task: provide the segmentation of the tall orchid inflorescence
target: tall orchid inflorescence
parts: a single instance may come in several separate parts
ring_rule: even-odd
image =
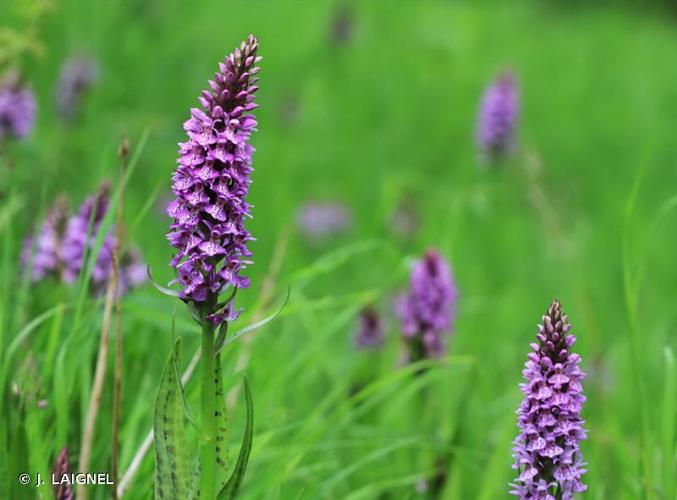
[[[199,98],[201,109],[191,108],[191,117],[183,124],[189,140],[179,144],[178,166],[173,176],[172,190],[175,197],[168,205],[167,212],[173,219],[167,237],[176,252],[171,261],[177,277],[171,282],[180,286],[179,292],[163,291],[176,295],[187,304],[202,330],[201,369],[201,420],[199,498],[207,500],[233,497],[244,473],[251,443],[251,423],[253,419],[249,389],[245,384],[245,394],[248,404],[248,428],[238,460],[230,480],[226,483],[219,481],[225,469],[225,412],[219,353],[224,346],[227,327],[238,315],[233,306],[235,290],[249,286],[250,281],[243,273],[253,255],[247,245],[253,238],[245,226],[245,220],[251,216],[247,197],[251,180],[253,147],[248,141],[258,122],[252,112],[256,107],[255,99],[259,57],[257,37],[250,37],[224,59],[210,84],[210,90],[204,91]],[[156,463],[160,465],[176,458],[177,446],[156,443]],[[162,384],[156,408],[156,435],[162,434],[168,405],[163,400]],[[166,470],[159,466],[156,470],[156,493],[167,488]],[[180,498],[184,495],[179,484],[174,491]]]
[[[519,91],[515,77],[512,73],[506,72],[499,76],[485,91],[482,97],[477,120],[476,140],[481,152],[491,158],[495,158],[510,152],[515,146],[515,139],[519,110]]]
[[[173,178],[173,192],[176,197],[168,206],[168,214],[174,219],[168,238],[177,252],[171,262],[177,273],[183,300],[192,304],[216,326],[234,317],[230,302],[222,306],[218,304],[218,296],[230,287],[244,288],[249,286],[249,280],[241,272],[251,261],[247,243],[252,239],[243,222],[251,215],[247,198],[252,171],[251,160],[254,149],[249,143],[249,138],[257,123],[252,111],[258,106],[254,103],[259,58],[257,54],[258,40],[251,36],[221,63],[213,81],[209,82],[211,90],[203,92],[199,100],[203,109],[191,108],[191,118],[183,124],[189,139],[180,144],[178,166]]]
[[[410,289],[396,300],[396,313],[401,322],[402,335],[409,348],[409,355],[411,362],[427,357],[431,358],[443,356],[445,349],[445,337],[450,333],[455,313],[458,293],[449,265],[437,250],[429,249],[421,260],[417,261],[413,266],[410,277]]]
[[[313,201],[306,203],[299,207],[296,216],[296,221],[297,227],[302,236],[309,242],[314,243],[322,242],[334,236],[339,235],[349,229],[352,223],[352,217],[350,212],[344,204],[337,202]]]
[[[12,72],[6,76],[0,84],[0,142],[6,137],[20,139],[26,137],[32,130],[35,122],[36,104],[35,98],[31,89],[21,83],[17,74]]]
[[[585,375],[579,368],[580,357],[571,350],[576,338],[568,333],[571,328],[567,316],[562,313],[560,303],[554,300],[543,317],[543,324],[538,326],[537,343],[530,344],[533,352],[529,354],[523,373],[527,382],[520,385],[525,397],[518,411],[518,423],[520,431],[514,446],[515,469],[519,470],[519,476],[512,486],[512,493],[521,499],[568,500],[573,498],[575,493],[585,491],[586,487],[581,481],[581,476],[586,472],[579,445],[580,441],[587,438],[580,413],[585,397],[582,392],[582,381]]]

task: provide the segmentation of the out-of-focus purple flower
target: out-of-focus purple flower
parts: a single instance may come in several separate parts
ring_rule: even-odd
[[[208,313],[213,313],[219,294],[231,286],[242,288],[249,286],[249,279],[241,273],[251,261],[247,243],[253,239],[244,226],[245,219],[251,216],[247,197],[253,169],[251,165],[254,148],[248,143],[257,123],[252,111],[256,108],[255,99],[259,57],[257,57],[258,40],[252,35],[221,63],[213,81],[209,82],[210,90],[204,91],[199,99],[202,109],[192,108],[191,118],[183,124],[189,140],[180,144],[178,166],[173,176],[173,192],[176,197],[168,206],[168,214],[174,219],[168,239],[177,252],[171,262],[178,275],[176,280],[181,286],[180,296],[184,301],[193,303]],[[212,315],[211,320],[217,324],[227,319],[223,314]]]
[[[330,29],[330,37],[332,42],[339,45],[343,45],[349,42],[352,37],[353,31],[353,14],[350,8],[346,5],[339,5],[334,11],[331,18]]]
[[[401,322],[402,334],[410,349],[410,361],[415,361],[424,357],[439,357],[443,355],[445,350],[445,337],[451,332],[452,324],[455,314],[458,292],[449,266],[442,256],[435,250],[429,249],[425,254],[422,260],[416,262],[412,269],[410,277],[410,287],[407,293],[399,297],[396,301],[396,313]]]
[[[87,198],[76,213],[70,218],[67,224],[62,247],[62,257],[64,265],[63,274],[63,280],[68,283],[76,281],[84,264],[84,260],[92,251],[103,219],[108,209],[110,188],[108,184],[104,184],[97,194]],[[92,272],[92,282],[95,288],[99,289],[105,286],[109,278],[115,241],[112,230],[105,237]]]
[[[33,92],[19,81],[18,75],[11,73],[0,84],[0,141],[6,137],[21,139],[27,136],[32,130],[34,125],[36,109],[36,102]]]
[[[391,214],[388,222],[388,226],[391,231],[402,238],[411,239],[415,236],[420,226],[420,222],[416,207],[411,199],[404,199],[399,203]]]
[[[385,338],[385,334],[381,317],[373,307],[367,307],[361,311],[358,320],[358,327],[354,339],[354,343],[357,348],[374,348],[383,345]]]
[[[580,412],[585,399],[581,382],[586,375],[579,368],[580,357],[570,350],[576,339],[569,333],[571,326],[558,301],[553,301],[538,328],[537,343],[530,344],[533,352],[529,354],[523,373],[527,381],[520,386],[525,397],[518,411],[518,425],[521,432],[514,443],[513,455],[515,459],[514,468],[519,471],[519,476],[513,484],[511,493],[523,500],[532,499],[573,500],[575,493],[586,491],[586,487],[581,481],[581,476],[586,472],[579,445],[580,441],[587,438]]]
[[[479,147],[483,153],[493,157],[508,153],[514,148],[517,123],[519,114],[519,91],[515,77],[512,73],[506,72],[497,78],[485,91],[482,97],[477,121],[476,140]]]
[[[57,500],[74,500],[74,494],[69,480],[61,481],[64,475],[69,476],[71,472],[68,453],[68,450],[65,446],[60,452],[56,459],[52,470],[52,474],[55,479],[53,483],[54,498]]]
[[[67,283],[72,283],[78,278],[88,254],[90,258],[104,217],[108,209],[109,195],[109,184],[104,184],[95,195],[88,197],[74,215],[68,216],[68,202],[63,197],[58,199],[48,213],[37,233],[25,240],[21,258],[24,269],[31,268],[31,281],[35,282],[52,275]],[[131,247],[122,251],[119,264],[118,285],[119,294],[123,294],[145,282],[147,278],[146,266],[138,249]],[[116,242],[114,234],[116,228],[112,228],[105,237],[93,269],[91,278],[93,290],[96,294],[104,293],[110,278]]]
[[[58,111],[61,118],[68,121],[72,120],[76,116],[82,100],[85,94],[96,81],[99,75],[99,71],[98,64],[92,59],[84,57],[74,57],[66,60],[62,66],[57,85],[55,97]]]
[[[342,233],[348,229],[352,223],[352,218],[348,210],[343,204],[328,202],[310,202],[300,207],[296,218],[297,226],[302,235],[312,242],[319,242]]]
[[[24,269],[31,269],[31,281],[36,282],[48,276],[56,276],[60,274],[61,269],[61,250],[62,240],[68,217],[68,201],[63,197],[58,199],[49,210],[43,222],[34,234],[25,239],[21,258]]]

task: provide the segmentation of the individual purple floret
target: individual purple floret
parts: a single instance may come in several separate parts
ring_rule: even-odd
[[[21,258],[23,267],[31,270],[31,281],[36,282],[48,276],[58,276],[61,272],[61,250],[62,240],[68,217],[68,201],[64,198],[59,198],[49,210],[44,221],[35,234],[25,240]]]
[[[82,100],[85,94],[98,78],[99,70],[96,61],[85,57],[74,57],[66,60],[62,66],[56,89],[56,100],[58,112],[62,119],[69,121],[75,117]]]
[[[385,334],[381,318],[376,310],[372,307],[367,307],[361,311],[358,320],[358,327],[355,336],[354,343],[357,348],[373,348],[381,346],[384,342],[385,338]]]
[[[36,103],[33,92],[27,87],[21,84],[16,74],[12,73],[0,83],[0,141],[7,137],[20,139],[27,136],[33,128],[35,119]]]
[[[191,108],[191,118],[183,124],[189,140],[180,144],[178,166],[173,176],[173,192],[176,197],[168,206],[168,214],[174,219],[168,239],[177,252],[171,262],[178,275],[176,280],[181,286],[180,296],[184,301],[194,303],[202,312],[210,314],[213,323],[218,324],[226,320],[227,313],[214,314],[219,294],[231,286],[239,288],[249,287],[249,279],[241,273],[251,261],[247,243],[253,239],[244,224],[245,219],[251,216],[247,196],[251,180],[253,147],[248,143],[257,123],[252,111],[256,108],[255,99],[259,57],[257,57],[258,40],[252,35],[221,63],[208,92],[204,91],[199,99],[202,109]]]
[[[300,207],[298,211],[296,220],[298,229],[305,238],[312,242],[318,242],[339,234],[343,232],[349,228],[352,222],[351,216],[348,210],[343,204],[328,202],[310,202]]]
[[[521,431],[514,443],[513,456],[515,460],[514,468],[519,471],[519,476],[513,484],[511,493],[523,499],[564,500],[573,499],[575,493],[586,491],[586,487],[581,481],[581,476],[586,472],[579,445],[586,435],[580,414],[585,398],[582,392],[582,381],[585,375],[579,368],[580,357],[570,350],[576,339],[569,333],[571,326],[566,315],[562,314],[560,302],[554,300],[538,328],[537,343],[530,344],[534,352],[529,354],[523,373],[527,382],[520,385],[524,398],[518,410],[518,425]]]
[[[75,281],[78,277],[83,266],[86,255],[92,253],[100,227],[109,205],[109,186],[105,183],[96,195],[88,197],[83,203],[77,213],[72,216],[67,224],[62,247],[62,257],[64,265],[63,274],[63,280],[68,283]],[[115,241],[114,235],[110,231],[105,237],[92,272],[92,282],[95,288],[100,289],[105,286],[109,278]]]
[[[512,73],[507,72],[499,76],[495,82],[486,89],[482,97],[477,121],[476,140],[478,145],[482,152],[492,157],[496,157],[509,152],[514,148],[516,129],[519,112],[519,92],[515,77]]]
[[[396,313],[401,322],[402,334],[410,349],[410,362],[426,357],[439,357],[443,355],[445,350],[445,337],[450,333],[455,312],[458,293],[450,268],[441,255],[435,250],[429,249],[425,254],[423,259],[415,263],[411,271],[409,291],[396,301]]]

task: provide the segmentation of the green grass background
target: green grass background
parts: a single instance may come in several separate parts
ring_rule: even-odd
[[[18,258],[21,242],[45,206],[63,191],[75,206],[104,179],[117,180],[116,146],[124,133],[140,157],[125,192],[124,211],[130,240],[140,246],[159,283],[171,280],[168,222],[158,206],[168,191],[184,120],[220,59],[251,32],[260,37],[262,61],[252,203],[255,264],[250,270],[253,286],[237,295],[246,312],[236,328],[252,317],[276,246],[286,248],[274,295],[279,302],[291,285],[291,301],[282,315],[255,335],[249,347],[233,343],[223,360],[226,386],[238,386],[243,375],[233,372],[243,348],[253,350],[248,367],[256,408],[255,446],[241,498],[318,499],[427,498],[415,487],[444,457],[446,480],[441,499],[507,498],[521,369],[538,321],[552,298],[557,297],[572,321],[587,378],[584,414],[591,436],[582,448],[589,466],[587,499],[675,498],[675,376],[670,354],[675,348],[677,219],[672,211],[677,191],[677,28],[674,18],[638,9],[533,1],[351,1],[352,36],[346,43],[334,43],[329,35],[336,4],[329,1],[165,1],[98,2],[55,0],[37,31],[43,51],[21,60],[26,76],[36,91],[39,105],[37,128],[26,142],[5,146],[0,209],[2,283],[0,351],[4,381],[1,438],[12,443],[0,466],[12,498],[50,498],[48,490],[16,485],[16,471],[47,471],[60,447],[68,445],[75,463],[91,386],[101,321],[101,304],[79,301],[79,290],[48,282],[30,290],[20,280]],[[124,356],[121,458],[123,471],[150,428],[155,394],[163,364],[172,344],[172,318],[176,314],[176,333],[184,337],[184,366],[199,342],[199,332],[182,305],[146,286],[129,295],[124,302]],[[430,245],[450,258],[460,291],[456,329],[447,357],[419,378],[398,367],[400,349],[397,324],[390,311],[393,294],[407,285],[408,264]],[[472,135],[478,100],[484,85],[506,66],[518,74],[523,96],[518,155],[498,169],[480,169]],[[52,93],[63,58],[80,52],[97,58],[102,72],[77,124],[67,127],[56,118]],[[320,245],[307,245],[293,226],[296,209],[309,198],[344,201],[355,215],[351,232]],[[351,344],[357,310],[374,301],[388,320],[388,342],[381,352],[356,352]],[[107,471],[110,464],[111,362],[93,450],[92,470]],[[412,199],[421,219],[420,232],[409,242],[388,231],[389,216],[402,198]],[[151,498],[153,454],[144,461],[125,499]],[[22,30],[21,5],[3,0],[0,19]],[[233,458],[243,425],[243,397],[231,411]],[[22,329],[48,310],[49,316],[15,342]],[[195,380],[186,385],[189,401],[197,408]],[[94,487],[90,498],[107,498],[106,488]],[[47,401],[47,408],[37,408],[26,395]],[[357,383],[367,388],[350,397]]]

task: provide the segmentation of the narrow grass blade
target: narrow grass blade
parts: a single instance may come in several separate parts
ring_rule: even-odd
[[[3,425],[0,429],[0,449],[5,450],[5,452],[0,454],[0,498],[10,498],[9,487],[9,483],[11,475],[10,470],[11,450],[9,450],[8,445],[5,426]]]
[[[500,497],[505,491],[508,485],[505,475],[505,471],[509,469],[511,448],[510,445],[512,436],[515,432],[516,423],[516,419],[513,415],[509,415],[502,423],[501,427],[501,431],[495,444],[494,449],[484,467],[482,485],[477,496],[478,500],[489,500]]]
[[[286,297],[284,302],[276,311],[267,317],[248,326],[238,331],[230,337],[224,339],[221,345],[217,345],[216,356],[228,345],[244,335],[253,331],[265,325],[277,317],[284,309],[288,303],[290,298],[291,288],[288,288]]]
[[[4,388],[8,371],[11,365],[11,358],[25,339],[40,326],[57,313],[61,313],[69,305],[61,304],[56,305],[35,318],[29,323],[14,337],[7,350],[0,374],[0,410],[4,399]]]
[[[670,348],[666,347],[664,352],[665,362],[664,389],[662,423],[663,463],[664,498],[675,498],[677,482],[677,463],[675,455],[675,430],[677,419],[677,405],[676,400],[677,380],[675,370],[674,354]]]

